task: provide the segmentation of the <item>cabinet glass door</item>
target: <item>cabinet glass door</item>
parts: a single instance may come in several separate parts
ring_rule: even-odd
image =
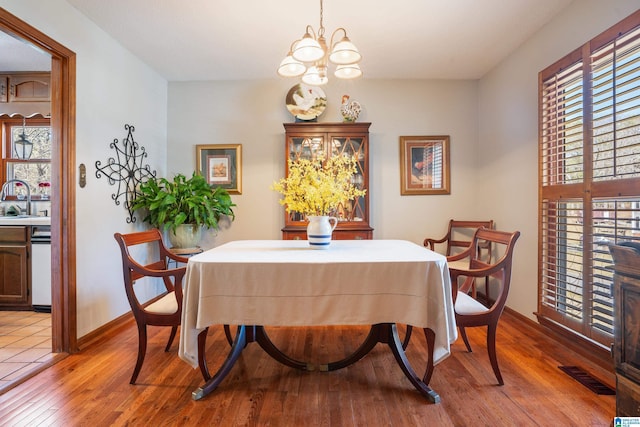
[[[359,189],[365,188],[365,179],[366,173],[365,169],[366,149],[366,144],[363,143],[364,138],[360,137],[338,136],[330,136],[331,144],[331,156],[346,156],[355,158],[357,160],[356,167],[356,172],[352,177],[352,183]],[[364,221],[365,215],[365,195],[350,201],[346,201],[339,206],[335,215],[340,221],[359,222]]]
[[[310,136],[290,137],[288,147],[289,159],[294,160],[305,159],[314,161],[319,159],[324,161],[331,156],[344,156],[355,157],[357,161],[356,166],[357,170],[352,179],[352,183],[359,189],[366,188],[365,178],[366,174],[365,166],[367,155],[363,137],[355,137],[331,135],[327,138],[318,134],[318,136]],[[341,203],[334,214],[340,222],[360,222],[365,220],[366,216],[365,208],[366,204],[365,195],[354,200]],[[288,212],[289,221],[305,221],[304,215],[296,212]]]

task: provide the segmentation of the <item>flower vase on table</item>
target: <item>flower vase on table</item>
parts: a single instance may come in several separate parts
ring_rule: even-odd
[[[364,195],[366,190],[357,188],[352,179],[357,170],[357,160],[353,156],[335,155],[324,161],[320,158],[307,159],[303,158],[288,161],[288,176],[273,183],[271,188],[284,196],[279,202],[286,207],[288,214],[303,215],[310,221],[307,227],[307,237],[311,248],[320,249],[327,249],[330,244],[332,234],[338,223],[337,218],[332,215],[348,202]]]
[[[338,223],[338,219],[336,217],[328,216],[308,216],[309,223],[307,227],[307,237],[310,247],[316,249],[327,249],[330,244],[333,230],[334,230]]]

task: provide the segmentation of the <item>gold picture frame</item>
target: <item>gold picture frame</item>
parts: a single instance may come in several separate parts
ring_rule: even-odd
[[[450,136],[400,136],[400,160],[401,182],[401,195],[415,195],[450,194],[450,159],[449,150]]]
[[[202,174],[210,185],[224,188],[231,194],[242,194],[242,148],[241,144],[215,144],[211,145],[196,145],[196,152],[197,173]]]

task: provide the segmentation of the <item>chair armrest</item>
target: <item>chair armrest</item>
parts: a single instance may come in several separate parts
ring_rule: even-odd
[[[493,264],[487,267],[478,269],[457,269],[453,268],[449,270],[452,278],[455,276],[456,278],[460,276],[471,277],[486,277],[490,276],[504,268],[503,262],[498,262],[497,264]]]
[[[177,262],[186,264],[188,261],[188,257],[182,255],[178,253],[174,252],[174,250],[166,248],[163,244],[161,250],[161,256]],[[202,252],[202,250],[197,251],[183,252],[184,254],[193,255],[197,253]]]
[[[175,254],[170,251],[167,251],[167,257],[174,261],[181,263],[188,263],[188,258]]]
[[[137,263],[133,262],[131,268],[134,274],[141,277],[154,277],[161,278],[167,291],[175,291],[177,300],[179,304],[182,304],[183,293],[182,284],[186,271],[186,266],[179,267],[172,269],[163,269],[159,270],[147,268]],[[173,282],[169,279],[173,277]]]
[[[505,266],[507,260],[504,256],[500,261],[495,264],[488,265],[487,267],[474,269],[459,269],[453,268],[449,270],[452,284],[458,284],[458,277],[466,277],[464,282],[457,290],[465,293],[469,291],[473,282],[473,279],[478,278],[485,278],[493,276],[498,277],[504,274]]]
[[[176,268],[172,269],[160,270],[148,269],[143,267],[139,268],[133,268],[133,271],[140,274],[144,276],[155,277],[178,277],[182,278],[186,272],[186,266]]]
[[[169,277],[173,276],[177,278],[178,276],[181,278],[185,275],[186,271],[186,266],[179,267],[172,269],[151,269],[144,266],[140,264],[135,261],[131,260],[131,267],[132,271],[138,275],[142,276],[159,277]]]
[[[423,242],[423,246],[427,247],[428,246],[430,250],[434,250],[436,242],[437,243],[443,243],[447,241],[449,237],[449,235],[447,235],[440,239],[426,238]]]

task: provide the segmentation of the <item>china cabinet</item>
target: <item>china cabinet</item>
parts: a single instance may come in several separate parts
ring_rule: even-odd
[[[370,196],[369,179],[369,131],[370,123],[285,123],[286,177],[288,173],[288,160],[305,159],[313,160],[318,158],[325,159],[334,156],[347,154],[357,158],[357,171],[353,178],[353,182],[358,188],[367,190],[365,196],[341,204],[334,216],[338,218],[339,222],[333,233],[333,240],[372,239],[373,235],[373,229],[369,223],[369,200]],[[301,213],[285,211],[285,226],[282,230],[284,239],[307,239],[306,230],[308,223]]]
[[[612,245],[610,249],[614,262],[614,342],[613,351],[616,375],[616,416],[623,417],[640,417],[640,323],[637,318],[640,311],[640,251],[631,247]]]

